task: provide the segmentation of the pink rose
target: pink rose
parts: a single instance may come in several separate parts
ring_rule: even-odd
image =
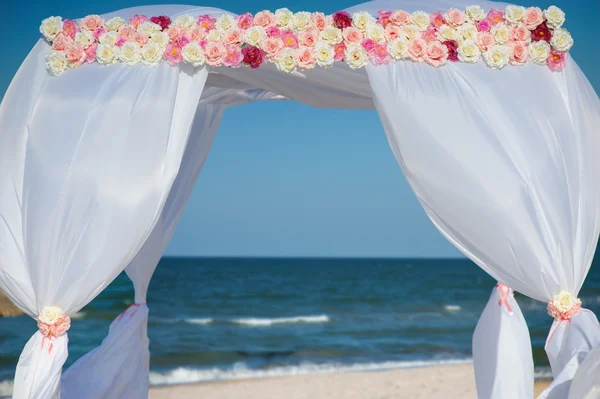
[[[262,48],[265,53],[267,58],[271,60],[276,59],[281,51],[284,47],[283,41],[278,37],[269,37],[264,40],[262,44]]]
[[[65,54],[67,61],[68,66],[72,68],[79,66],[86,60],[87,56],[84,50],[83,46],[78,43],[71,43],[66,46],[65,50]]]
[[[172,42],[176,42],[182,36],[184,32],[182,28],[176,25],[171,25],[165,32],[168,36],[170,41]]]
[[[390,18],[392,13],[392,11],[384,10],[380,10],[378,13],[378,21],[376,21],[384,27],[384,28],[388,26],[391,22]]]
[[[171,43],[167,45],[164,55],[164,57],[169,65],[175,66],[183,61],[182,50],[180,46],[176,43]]]
[[[504,15],[504,11],[499,9],[491,9],[488,13],[487,17],[486,18],[490,26],[495,26],[500,23],[505,21]]]
[[[60,51],[65,50],[66,47],[72,43],[73,43],[73,39],[69,36],[61,32],[54,39],[52,43],[52,49]]]
[[[552,50],[547,60],[548,67],[553,71],[561,71],[565,66],[568,55],[567,53],[559,52]]]
[[[254,23],[254,18],[252,14],[248,13],[244,13],[236,17],[235,19],[239,28],[243,30],[246,30],[252,27]]]
[[[428,42],[432,41],[437,40],[437,32],[434,27],[430,26],[429,26],[426,31],[425,30],[422,34],[422,39]]]
[[[334,46],[334,61],[338,62],[344,60],[346,51],[347,49],[344,43],[343,42]]]
[[[223,65],[229,67],[235,68],[240,67],[244,57],[239,46],[232,45],[226,47],[226,54],[223,60]]]
[[[99,28],[104,24],[104,20],[98,15],[89,15],[84,18],[81,23],[81,27],[92,32]]]
[[[201,48],[204,50],[206,46],[207,42],[207,40],[200,40],[199,45],[200,43]]]
[[[410,42],[408,50],[408,54],[411,59],[416,62],[423,62],[427,54],[427,44],[424,40],[417,38]]]
[[[437,30],[446,23],[445,22],[443,15],[438,11],[431,14],[430,15],[430,20],[431,26]]]
[[[368,54],[369,58],[374,65],[380,65],[387,64],[391,61],[391,57],[387,51],[387,47],[383,44],[376,44],[373,48]]]
[[[63,22],[63,28],[62,33],[68,36],[72,39],[74,39],[76,34],[79,30],[79,26],[78,26],[77,22],[71,20],[65,19]]]
[[[531,38],[531,31],[521,24],[513,26],[510,27],[511,40],[516,42],[521,41],[529,42]]]
[[[181,36],[177,42],[178,46],[182,48],[184,47],[192,41],[190,37],[187,35],[185,34]]]
[[[294,31],[290,30],[282,31],[281,38],[283,41],[285,47],[292,48],[297,48],[298,46],[298,40]]]
[[[116,41],[115,44],[117,47],[122,47],[122,45],[126,43],[129,39],[128,37],[123,36],[119,36]]]
[[[370,38],[366,38],[368,39],[364,39],[361,44],[364,49],[368,52],[372,51],[377,43],[372,39]]]
[[[444,14],[444,18],[446,22],[450,25],[454,27],[458,27],[466,22],[466,18],[465,14],[461,11],[455,8],[451,8]]]
[[[140,24],[147,21],[149,19],[145,16],[141,15],[134,15],[133,17],[129,19],[128,23],[133,26],[137,28]]]
[[[363,35],[361,31],[358,29],[354,27],[349,27],[345,29],[342,32],[344,40],[348,43],[356,44],[360,43],[363,39]],[[392,25],[388,25],[388,28],[393,26]]]
[[[400,10],[391,13],[390,18],[391,23],[392,23],[399,26],[402,25],[407,24],[410,22],[410,18],[411,18],[410,14],[404,11]]]
[[[223,42],[226,46],[229,45],[238,45],[242,43],[244,38],[243,35],[245,34],[240,29],[236,27],[233,27],[226,31],[223,37]]]
[[[478,32],[476,39],[476,42],[481,51],[485,52],[493,46],[496,44],[494,36],[491,33],[487,32]]]
[[[301,47],[297,53],[298,67],[305,69],[311,69],[315,67],[316,61],[314,53],[314,49],[311,47]]]
[[[299,42],[300,46],[307,47],[315,47],[317,42],[318,42],[319,36],[319,35],[318,31],[314,28],[310,28],[301,32],[299,35]]]
[[[130,38],[130,41],[137,42],[140,47],[142,47],[148,42],[148,38],[147,34],[139,32],[135,32]]]
[[[389,24],[385,29],[384,34],[387,42],[388,41],[389,42],[399,37],[406,37],[406,35],[398,25],[393,24]]]
[[[107,33],[106,29],[102,28],[98,28],[93,32],[93,36],[96,41],[98,41],[100,37],[101,36],[106,33]]]
[[[187,30],[186,34],[190,37],[191,41],[197,42],[205,38],[207,33],[206,29],[197,25],[193,26]]]
[[[320,31],[324,30],[326,26],[328,26],[327,20],[325,15],[324,14],[319,12],[316,12],[311,15],[311,22],[313,27],[319,31]]]
[[[426,61],[433,66],[438,67],[446,63],[448,59],[448,50],[446,46],[439,41],[433,41],[427,44],[427,50]]]
[[[528,43],[521,41],[517,41],[515,42],[510,42],[509,45],[511,49],[510,57],[509,61],[511,65],[523,65],[527,60],[529,55],[528,52]]]
[[[276,26],[272,26],[268,28],[267,28],[266,32],[268,37],[280,37],[281,35],[281,30]]]
[[[206,63],[211,66],[219,66],[222,64],[223,60],[226,55],[226,51],[225,47],[221,42],[217,41],[208,41],[204,49],[206,58]]]
[[[212,15],[203,15],[198,17],[197,24],[208,32],[215,28],[216,20]]]
[[[58,337],[63,335],[70,329],[71,323],[70,317],[66,316],[63,316],[59,318],[59,320],[52,326],[51,331],[52,329],[52,334],[54,337]]]
[[[492,26],[491,26],[490,22],[486,19],[482,19],[484,20],[479,21],[476,26],[477,26],[477,30],[480,32],[488,32],[490,31]]]
[[[531,7],[526,10],[523,20],[524,25],[530,30],[533,30],[544,21],[544,17],[542,11],[539,7]]]
[[[128,38],[132,36],[136,31],[135,27],[134,27],[130,25],[124,25],[119,28],[118,33],[119,36],[123,36]]]
[[[92,43],[92,44],[88,46],[85,50],[86,56],[86,62],[91,64],[95,62],[96,58],[97,43]]]
[[[255,26],[260,26],[266,28],[276,25],[276,21],[275,16],[272,12],[265,10],[257,13],[254,17],[254,18],[253,22]]]

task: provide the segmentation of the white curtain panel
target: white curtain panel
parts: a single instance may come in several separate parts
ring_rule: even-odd
[[[596,179],[600,170],[600,138],[596,132],[600,122],[600,103],[593,89],[574,61],[570,60],[563,72],[556,73],[532,64],[495,71],[482,64],[451,64],[438,69],[425,65],[406,62],[367,68],[378,111],[393,151],[409,182],[428,215],[445,237],[490,275],[521,293],[546,303],[562,290],[577,296],[590,267],[598,239],[600,187]],[[514,302],[515,320],[488,339],[477,336],[473,347],[478,391],[481,398],[506,398],[506,393],[502,387],[508,380],[515,389],[514,395],[531,392],[531,374],[511,364],[531,364],[527,330]],[[600,327],[594,313],[583,309],[569,321],[555,322],[546,347],[554,376],[558,376],[572,359],[584,358],[591,348],[600,343]],[[487,306],[477,331],[493,331],[492,314],[503,317],[493,306]],[[573,367],[565,378],[568,385],[577,367]],[[485,358],[480,354],[494,352],[496,356]]]
[[[597,346],[594,350],[590,352],[584,361],[580,364],[576,374],[572,382],[569,394],[569,399],[595,399],[600,397],[600,346]]]
[[[135,287],[135,303],[113,321],[108,335],[99,346],[81,358],[64,373],[62,382],[63,388],[61,398],[66,399],[100,399],[104,398],[125,399],[142,399],[148,397],[149,379],[149,341],[147,335],[148,309],[146,302],[146,296],[152,275],[163,253],[171,239],[197,178],[207,157],[215,136],[226,105],[205,104],[198,107],[189,140],[186,147],[179,173],[176,178],[159,219],[152,232],[137,255],[125,270]]]
[[[76,313],[108,285],[125,267],[139,250],[158,219],[178,170],[188,137],[194,112],[207,76],[206,70],[180,69],[163,64],[155,68],[89,65],[59,77],[50,77],[45,69],[45,58],[50,46],[40,41],[28,56],[8,89],[0,110],[0,188],[4,194],[0,197],[0,288],[28,315],[36,319],[45,307],[58,307],[67,316]],[[17,365],[13,398],[55,398],[59,396],[61,369],[67,357],[67,334],[48,339],[37,331],[27,343]]]

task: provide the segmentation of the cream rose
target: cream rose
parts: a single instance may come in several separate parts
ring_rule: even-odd
[[[375,23],[371,24],[369,24],[366,30],[366,35],[369,39],[370,38],[379,43],[385,41],[385,31],[382,25]]]
[[[245,32],[245,36],[244,39],[247,44],[255,46],[259,46],[264,40],[267,36],[264,28],[260,26],[253,26]]]
[[[404,33],[404,34],[409,40],[413,40],[421,36],[421,32],[419,31],[417,26],[413,24],[407,24],[409,25],[404,25],[400,28]]]
[[[559,8],[555,6],[551,6],[543,12],[547,22],[548,27],[555,29],[561,27],[565,21],[565,13]]]
[[[332,26],[327,26],[320,34],[320,38],[324,41],[331,45],[335,45],[341,43],[343,40],[342,32],[341,30],[337,28]]]
[[[94,42],[94,38],[92,32],[86,30],[82,30],[82,31],[77,32],[74,39],[75,42],[80,44],[85,48],[87,47]]]
[[[153,42],[149,42],[142,48],[141,53],[141,58],[143,63],[147,65],[157,65],[162,60],[165,48],[165,47]]]
[[[194,66],[195,67],[203,66],[206,60],[204,52],[201,46],[196,42],[190,42],[182,48],[182,56],[184,61]]]
[[[167,33],[163,32],[157,32],[150,38],[148,43],[153,43],[164,49],[169,43],[169,37]]]
[[[100,43],[105,44],[115,45],[116,42],[118,38],[118,36],[117,32],[108,32],[106,33],[101,35],[98,40]]]
[[[462,25],[457,28],[455,34],[456,40],[460,43],[466,40],[476,40],[478,32],[476,26],[470,23],[467,23]]]
[[[352,22],[353,26],[364,32],[366,31],[368,25],[377,21],[375,19],[370,13],[362,11],[361,12],[357,12],[352,15]]]
[[[533,42],[529,44],[528,50],[531,60],[538,65],[542,65],[546,64],[548,56],[549,56],[551,49],[550,45],[545,41],[542,40],[537,42]]]
[[[366,51],[361,45],[355,44],[350,44],[346,50],[345,59],[348,65],[353,69],[357,69],[361,68],[365,66],[368,60],[368,56]]]
[[[475,41],[473,40],[466,40],[461,44],[459,45],[458,50],[458,58],[463,62],[472,63],[476,63],[480,57],[481,53]]]
[[[501,69],[508,64],[510,58],[511,50],[508,46],[498,45],[494,45],[487,51],[483,53],[484,60],[488,66],[492,69]]]
[[[275,19],[277,23],[277,26],[287,29],[292,29],[293,27],[293,14],[289,9],[285,8],[282,8],[275,11]]]
[[[440,27],[438,31],[438,39],[443,42],[443,41],[456,40],[457,38],[457,30],[449,25],[445,24]]]
[[[487,15],[486,14],[482,7],[478,5],[472,5],[466,7],[466,14],[469,19],[475,22],[481,21],[481,20],[485,19]]]
[[[311,13],[307,12],[298,12],[293,15],[293,24],[295,29],[299,31],[301,31],[305,30],[310,27],[311,23]]]
[[[559,311],[563,312],[567,312],[571,310],[577,303],[577,299],[567,291],[561,291],[553,297],[552,303]]]
[[[511,35],[509,27],[504,23],[498,23],[498,24],[492,27],[491,29],[491,33],[494,37],[496,41],[496,43],[500,44],[504,44],[508,42],[510,39]]]
[[[38,316],[38,321],[50,325],[57,323],[64,313],[60,307],[52,306],[45,306],[42,310]]]
[[[526,11],[525,7],[513,5],[508,5],[505,9],[505,18],[508,22],[512,24],[516,24],[522,21],[522,20],[525,15]]]
[[[554,32],[550,43],[552,47],[559,51],[564,52],[568,51],[573,45],[574,41],[570,33],[565,29],[561,28],[557,28]]]
[[[119,48],[112,44],[104,43],[100,43],[97,48],[96,54],[96,58],[99,63],[106,65],[110,65],[115,63],[119,57]]]
[[[197,18],[195,18],[189,14],[185,14],[185,15],[178,16],[173,22],[175,25],[180,27],[184,29],[188,29],[189,28],[197,22]]]
[[[52,16],[43,20],[40,27],[40,33],[44,36],[46,40],[51,41],[62,31],[63,27],[63,22],[61,17],[56,17]]]
[[[223,39],[224,33],[222,30],[218,29],[212,29],[208,34],[206,37],[206,40],[209,41],[220,41]]]
[[[388,52],[395,60],[399,60],[407,58],[407,51],[409,47],[409,43],[407,39],[403,37],[399,37],[389,42],[387,48]]]
[[[224,32],[225,31],[229,30],[235,23],[234,19],[231,15],[227,14],[223,14],[217,19],[216,24],[217,29],[218,29]]]
[[[280,53],[276,63],[278,70],[289,73],[293,72],[297,66],[297,55],[295,50],[290,48],[284,48]]]
[[[161,31],[161,26],[152,22],[148,21],[146,21],[142,23],[137,27],[137,32],[143,33],[147,35],[148,37],[152,37],[156,33]]]
[[[119,17],[114,17],[106,21],[104,25],[107,31],[111,32],[115,32],[119,30],[119,28],[125,24],[125,22],[123,18]]]
[[[430,21],[429,14],[423,11],[416,11],[411,14],[411,22],[415,25],[417,26],[420,31],[425,31],[428,27],[430,25]]]
[[[140,62],[141,58],[141,54],[140,47],[136,42],[125,42],[121,47],[119,53],[119,60],[123,63],[127,65],[134,65]]]
[[[48,54],[46,58],[46,64],[48,72],[52,75],[57,76],[63,73],[67,68],[67,60],[63,52],[51,50]]]
[[[315,47],[315,56],[317,64],[323,67],[328,67],[333,65],[335,53],[333,47],[327,43],[322,41],[318,41]]]

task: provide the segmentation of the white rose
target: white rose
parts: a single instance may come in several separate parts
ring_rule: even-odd
[[[352,25],[363,32],[365,32],[367,28],[367,26],[371,23],[375,23],[376,21],[374,17],[369,13],[368,12],[360,11],[362,12],[357,12],[352,15]]]
[[[96,54],[96,58],[99,63],[106,65],[110,65],[116,62],[119,56],[119,47],[112,44],[104,43],[100,43],[97,48]]]
[[[413,24],[409,24],[401,26],[401,30],[409,40],[413,40],[416,38],[421,36],[421,34],[417,26]]]
[[[151,65],[153,66],[159,64],[163,57],[164,53],[165,47],[153,42],[149,42],[141,49],[141,58],[143,63],[147,65]]]
[[[333,66],[335,53],[333,47],[327,43],[323,41],[318,41],[315,47],[315,55],[316,61],[320,66],[325,67]]]
[[[370,38],[379,43],[385,41],[385,31],[382,25],[375,23],[371,24],[369,24],[366,31],[366,35],[369,39]]]
[[[203,50],[199,43],[195,42],[190,42],[182,48],[182,56],[184,61],[196,67],[202,66],[205,62],[205,55]]]
[[[475,41],[473,40],[466,40],[461,44],[459,45],[458,50],[458,57],[460,61],[470,63],[476,63],[480,57],[481,53]]]
[[[293,24],[296,29],[300,31],[304,30],[310,27],[311,21],[311,13],[307,12],[299,12],[293,15]]]
[[[544,11],[544,15],[547,20],[547,26],[553,29],[559,28],[565,21],[565,13],[559,8],[555,6],[551,6],[546,10]]]
[[[168,45],[169,41],[169,37],[167,33],[163,32],[157,32],[149,39],[149,43],[153,43],[164,49]]]
[[[297,61],[296,50],[289,48],[284,48],[280,53],[277,60],[276,65],[278,70],[289,73],[293,72],[297,66]]]
[[[264,28],[260,26],[254,26],[246,31],[244,39],[247,44],[255,46],[259,46],[263,42],[267,36]]]
[[[105,22],[104,27],[110,32],[114,32],[118,31],[120,27],[124,25],[125,23],[124,19],[120,17],[114,17]]]
[[[508,64],[510,57],[511,52],[510,47],[502,45],[494,45],[487,51],[483,53],[484,60],[488,66],[492,69],[501,69]]]
[[[511,36],[509,26],[504,23],[498,23],[498,24],[493,27],[492,26],[491,33],[495,39],[498,44],[502,44],[507,43],[510,39]]]
[[[52,75],[57,76],[61,74],[66,70],[67,66],[67,61],[64,53],[59,51],[52,50],[48,54],[46,58],[46,64],[48,72]]]
[[[420,31],[425,31],[428,27],[430,25],[430,21],[429,14],[423,11],[416,11],[411,14],[411,18],[410,18],[412,23],[417,26]]]
[[[52,325],[59,321],[59,319],[63,316],[64,312],[61,308],[53,306],[45,306],[42,310],[38,316],[38,320],[43,323],[50,325]]]
[[[523,18],[525,15],[526,11],[525,7],[512,5],[508,5],[505,9],[505,18],[508,22],[512,24],[516,24],[520,22]]]
[[[74,39],[75,42],[80,44],[85,48],[87,47],[94,42],[94,38],[92,32],[86,30],[82,30],[82,31],[77,32]]]
[[[476,40],[478,32],[476,26],[470,23],[466,23],[458,27],[455,32],[455,37],[458,42],[462,42],[466,40]],[[453,40],[451,39],[445,39],[448,40]],[[448,34],[452,35],[451,33]],[[444,25],[447,26],[449,25]]]
[[[327,26],[320,34],[321,39],[331,45],[335,45],[341,43],[343,40],[342,31],[339,29],[332,26]]]
[[[443,42],[443,41],[456,40],[457,38],[457,33],[456,29],[449,25],[445,24],[440,27],[438,31],[438,39]]]
[[[574,41],[570,33],[566,29],[562,28],[557,28],[554,32],[550,43],[555,49],[559,51],[564,52],[568,51],[573,45]]]
[[[352,44],[347,47],[345,55],[345,59],[349,66],[353,69],[357,69],[361,68],[365,66],[368,60],[367,52],[361,45],[357,44]]]
[[[196,24],[197,19],[188,14],[187,14],[176,17],[173,23],[178,26],[182,28],[187,29],[191,27],[192,25]]]
[[[548,56],[549,56],[551,49],[550,45],[545,41],[541,40],[542,41],[534,42],[530,43],[528,47],[530,58],[533,62],[539,65],[543,65],[546,64]]]
[[[56,17],[52,16],[43,20],[40,27],[40,31],[47,41],[51,41],[62,31],[63,27],[63,22],[61,17]]]
[[[565,313],[571,310],[578,302],[576,298],[567,291],[562,291],[554,296],[552,302],[555,307],[561,312]]]
[[[224,31],[222,31],[219,29],[212,29],[208,34],[206,37],[206,40],[209,41],[220,41],[222,40],[224,35]]]
[[[481,21],[481,20],[485,19],[487,15],[481,6],[477,5],[466,6],[466,14],[468,18],[475,22]]]
[[[137,27],[137,32],[144,33],[150,37],[151,37],[162,29],[160,25],[154,23],[149,21],[146,21],[142,23]]]
[[[228,30],[233,26],[234,26],[235,22],[234,18],[228,14],[223,14],[217,19],[216,23],[216,27],[222,31],[224,32]],[[195,24],[195,19],[194,22]]]
[[[140,48],[138,43],[134,42],[126,42],[121,46],[119,53],[119,58],[121,62],[127,65],[134,65],[140,62],[141,58],[141,53]]]
[[[278,26],[283,28],[292,29],[293,27],[293,14],[289,9],[285,8],[282,8],[275,11],[275,18]]]
[[[408,39],[400,37],[395,39],[388,43],[387,49],[389,54],[395,59],[398,60],[406,58],[407,52],[409,45]]]
[[[118,38],[118,36],[117,32],[108,32],[104,34],[102,34],[99,38],[99,42],[103,44],[106,44],[115,45],[116,42]]]

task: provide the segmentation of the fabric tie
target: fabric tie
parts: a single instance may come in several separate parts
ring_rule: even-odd
[[[42,343],[42,349],[45,345],[46,340],[50,341],[49,349],[48,350],[50,354],[52,352],[54,339],[63,335],[70,329],[71,324],[71,320],[68,315],[64,315],[62,309],[52,306],[48,306],[43,308],[37,319],[37,325],[40,332],[43,336]]]
[[[506,285],[498,282],[497,287],[500,294],[501,298],[497,305],[502,306],[503,304],[506,308],[506,309],[511,316],[513,315],[513,311],[508,299],[511,293],[512,293],[512,289]]]

